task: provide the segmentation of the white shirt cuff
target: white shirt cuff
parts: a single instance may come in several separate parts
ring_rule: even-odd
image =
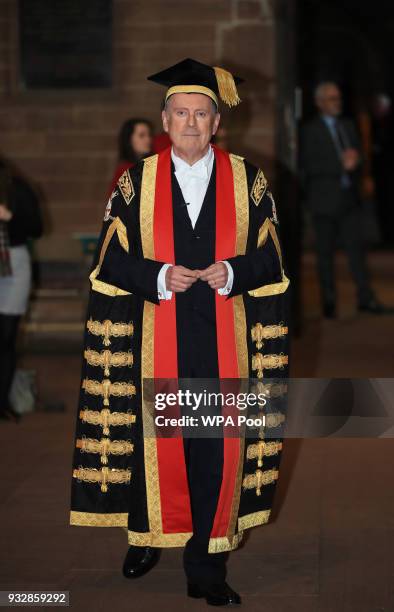
[[[173,264],[164,264],[160,270],[158,276],[157,280],[157,284],[158,298],[168,300],[172,298],[172,291],[166,289],[166,282],[165,278],[167,269]]]
[[[229,294],[232,288],[234,273],[231,264],[227,261],[225,260],[221,262],[226,265],[228,272],[228,279],[226,284],[225,287],[218,289],[218,294],[221,295],[225,295]]]

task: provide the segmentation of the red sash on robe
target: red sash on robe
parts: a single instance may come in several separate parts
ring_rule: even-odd
[[[193,531],[182,436],[172,438],[158,437],[156,439],[163,534],[180,533]],[[217,147],[213,147],[216,161],[216,234],[215,261],[223,260],[236,254],[236,217],[233,173],[229,155]],[[171,147],[158,154],[154,210],[153,229],[154,251],[156,260],[175,264],[174,250],[171,175]],[[170,300],[162,300],[159,306],[155,306],[154,329],[154,378],[178,379],[176,312],[175,296]],[[220,295],[215,291],[218,361],[220,378],[239,378],[234,323],[233,300]],[[217,508],[211,533],[212,538],[225,537],[228,532],[240,452],[240,437],[224,437],[224,460],[222,481]]]

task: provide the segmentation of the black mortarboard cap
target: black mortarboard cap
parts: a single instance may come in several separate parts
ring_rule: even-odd
[[[166,100],[174,93],[202,93],[214,100],[218,107],[218,97],[225,103],[230,106],[235,106],[241,101],[236,88],[236,84],[243,82],[242,78],[233,75],[228,71],[219,67],[212,67],[192,59],[188,58],[172,66],[148,77],[149,80],[167,87]]]

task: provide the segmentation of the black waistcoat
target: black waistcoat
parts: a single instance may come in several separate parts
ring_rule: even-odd
[[[179,377],[218,377],[215,301],[215,293],[206,281],[197,280],[187,291],[175,293],[176,305],[178,360]],[[215,262],[216,189],[216,162],[214,162],[210,180],[200,213],[193,229],[182,193],[174,172],[174,166],[172,162],[172,186],[175,263],[193,269],[203,269]]]

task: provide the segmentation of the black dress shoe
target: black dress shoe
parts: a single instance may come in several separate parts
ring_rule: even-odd
[[[370,301],[366,302],[359,302],[358,307],[359,312],[368,312],[374,314],[394,314],[394,308],[385,306],[379,302],[375,299],[371,299]]]
[[[219,584],[215,584],[208,587],[200,587],[199,585],[188,582],[187,587],[187,596],[194,598],[205,598],[208,605],[219,606],[241,604],[241,596],[233,590],[226,582]]]
[[[323,313],[325,318],[331,318],[331,319],[336,317],[336,308],[335,303],[329,302],[325,302],[323,305]]]
[[[123,565],[123,575],[127,578],[137,578],[149,572],[156,564],[160,556],[160,548],[144,547],[130,546]]]

